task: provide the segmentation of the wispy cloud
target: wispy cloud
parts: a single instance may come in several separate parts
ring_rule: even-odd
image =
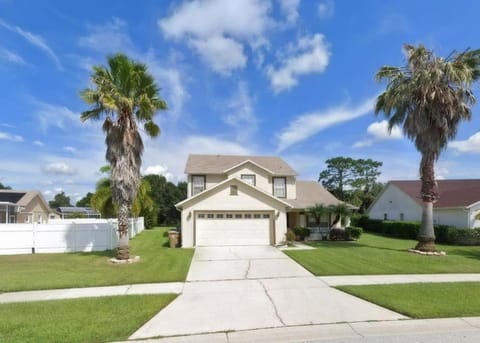
[[[271,86],[276,93],[292,88],[298,84],[298,78],[303,75],[314,73],[320,73],[324,71],[329,64],[330,52],[327,44],[324,35],[318,33],[314,35],[301,37],[295,45],[289,47],[287,56],[280,61],[280,65],[277,69],[272,65],[267,66],[267,75],[270,80]]]
[[[50,127],[56,127],[62,129],[66,129],[72,124],[77,126],[81,124],[80,119],[80,114],[73,111],[65,106],[61,105],[51,104],[46,102],[40,101],[34,98],[30,98],[31,103],[35,106],[34,113],[38,120],[41,128],[44,133],[46,133]]]
[[[54,162],[46,164],[42,167],[43,171],[48,174],[63,175],[72,175],[77,174],[77,170],[73,168],[64,162]]]
[[[1,19],[0,20],[0,26],[6,29],[19,35],[32,45],[40,49],[48,55],[54,62],[56,64],[57,68],[62,69],[62,66],[58,57],[55,53],[46,42],[42,36],[32,33],[14,25],[10,25],[10,24]]]
[[[32,143],[37,146],[41,147],[45,145],[44,144],[43,142],[38,140],[34,140]]]
[[[278,136],[278,140],[277,151],[280,152],[295,144],[305,140],[325,129],[343,122],[349,121],[372,112],[376,98],[375,96],[355,107],[341,106],[325,110],[316,111],[300,115],[290,122],[286,128],[284,128]]]
[[[223,118],[224,122],[235,130],[236,134],[236,140],[242,142],[252,138],[252,136],[256,131],[258,127],[258,119],[254,112],[253,101],[249,93],[246,82],[240,82],[237,88],[231,97],[227,102],[225,106],[228,113]]]
[[[27,64],[23,58],[20,55],[13,51],[2,47],[0,45],[0,60],[3,60],[10,63],[21,65],[25,65]]]
[[[85,48],[88,48],[103,54],[114,53],[121,51],[132,50],[133,44],[127,32],[126,33],[127,24],[124,20],[115,17],[105,23],[100,25],[87,25],[88,34],[79,38],[78,45]]]
[[[318,3],[317,12],[318,16],[322,19],[326,19],[332,17],[334,14],[334,10],[335,8],[333,0],[325,0],[327,1],[322,1]]]
[[[300,2],[300,0],[279,0],[280,4],[280,8],[283,14],[285,15],[287,24],[295,24],[297,21],[299,16],[298,9]]]
[[[6,132],[1,132],[0,130],[0,140],[6,140],[14,142],[23,142],[24,140],[22,136],[18,135],[14,135]]]

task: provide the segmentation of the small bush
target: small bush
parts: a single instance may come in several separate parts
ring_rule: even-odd
[[[299,240],[304,240],[305,238],[305,237],[309,236],[310,232],[310,230],[304,227],[295,227],[293,230],[294,234],[298,237],[301,239]]]
[[[289,242],[294,242],[296,237],[295,233],[292,230],[288,229],[286,233],[286,241]]]
[[[447,239],[450,243],[454,244],[463,245],[480,245],[480,228],[471,229],[453,228],[449,228],[447,235]]]
[[[331,229],[329,233],[329,239],[332,240],[350,240],[350,238],[346,230],[340,229]]]
[[[356,227],[350,226],[352,227],[347,227],[345,230],[349,237],[349,238],[354,239],[359,239],[363,232],[362,228],[358,227]]]

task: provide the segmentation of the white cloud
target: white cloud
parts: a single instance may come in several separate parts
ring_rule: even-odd
[[[318,5],[317,10],[318,16],[322,19],[331,18],[334,14],[334,4],[333,0],[328,0],[324,1],[321,1]]]
[[[280,8],[282,12],[286,17],[286,20],[287,24],[293,24],[297,22],[299,16],[298,9],[300,2],[300,0],[279,0],[280,4]]]
[[[64,162],[54,162],[44,165],[43,168],[42,168],[44,172],[49,174],[64,175],[73,175],[77,173],[77,170],[72,168]]]
[[[228,112],[229,113],[222,118],[224,122],[236,131],[236,140],[242,142],[250,139],[257,130],[258,126],[258,119],[255,114],[253,106],[253,102],[249,94],[247,84],[244,82],[239,82],[237,89],[228,101],[225,107]]]
[[[64,191],[64,189],[60,187],[56,187],[58,188],[54,188],[54,190],[56,193],[60,193]],[[68,197],[68,194],[67,195]]]
[[[12,32],[16,33],[22,37],[31,44],[44,51],[55,63],[58,68],[62,70],[62,67],[59,59],[52,49],[48,45],[45,41],[44,38],[39,35],[34,34],[23,29],[17,26],[11,25],[1,19],[0,20],[0,26]]]
[[[23,142],[24,140],[22,136],[17,135],[13,135],[9,133],[0,131],[0,140],[6,140],[14,142]]]
[[[77,149],[71,146],[66,146],[62,149],[68,152],[74,153],[74,151],[75,153]]]
[[[0,60],[4,60],[11,63],[22,65],[26,65],[26,63],[22,57],[15,52],[7,49],[5,48],[0,47]]]
[[[202,1],[185,2],[176,8],[171,16],[158,20],[158,26],[166,38],[180,41],[184,40],[197,52],[213,71],[227,75],[233,70],[245,67],[247,61],[247,57],[244,52],[244,44],[248,43],[252,46],[257,46],[263,44],[265,31],[272,21],[269,17],[270,3],[265,1],[255,0],[208,0]]]
[[[109,21],[101,25],[88,25],[89,34],[85,36],[80,37],[77,44],[82,47],[91,49],[104,54],[114,53],[131,49],[133,44],[125,30],[128,24],[123,20],[115,17]]]
[[[369,125],[367,129],[367,133],[371,135],[374,138],[379,140],[394,139],[399,139],[403,138],[402,130],[399,126],[395,125],[389,133],[388,126],[388,120],[384,120],[379,122],[375,122]]]
[[[53,195],[53,192],[50,190],[46,190],[42,193],[46,196],[49,197]]]
[[[153,166],[149,166],[144,170],[143,174],[146,175],[152,174],[164,176],[167,180],[168,181],[172,180],[173,175],[172,174],[169,170],[167,166],[163,165],[151,165]]]
[[[400,127],[396,125],[392,128],[391,132],[389,132],[388,127],[388,120],[382,120],[384,121],[375,122],[369,125],[367,129],[368,138],[355,142],[352,147],[355,148],[360,148],[365,147],[372,146],[375,142],[383,140],[395,140],[402,139],[403,137],[402,131]]]
[[[270,80],[271,86],[276,93],[292,88],[298,84],[298,78],[303,75],[314,73],[320,73],[324,71],[328,65],[330,56],[330,52],[327,44],[324,35],[318,33],[312,36],[305,36],[300,38],[295,46],[290,47],[287,56],[282,59],[280,63],[280,67],[276,68],[271,65],[267,66],[267,74]]]
[[[71,179],[65,179],[64,182],[64,184],[68,185],[72,185],[76,183]]]
[[[280,152],[293,145],[307,139],[321,131],[340,123],[349,121],[372,112],[376,98],[377,97],[375,97],[368,99],[358,106],[352,107],[341,106],[326,110],[307,113],[299,116],[290,122],[286,128],[284,128],[278,136],[278,142],[277,151]]]
[[[469,139],[464,140],[460,140],[452,141],[449,145],[449,147],[454,149],[455,150],[460,153],[480,153],[480,131],[467,138]]]
[[[41,147],[45,145],[44,144],[43,142],[38,140],[34,140],[32,143],[37,146]]]
[[[218,35],[219,36],[213,36],[203,40],[191,40],[190,45],[194,47],[203,60],[210,66],[212,70],[221,74],[228,75],[234,70],[244,68],[247,62],[247,58],[243,51],[243,45],[233,39]]]

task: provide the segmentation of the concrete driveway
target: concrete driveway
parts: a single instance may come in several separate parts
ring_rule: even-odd
[[[276,248],[269,246],[236,246],[234,247],[200,247],[196,249],[183,292],[179,297],[132,335],[129,339],[136,339],[154,337],[267,328],[298,325],[404,319],[404,316],[334,289],[314,276]]]

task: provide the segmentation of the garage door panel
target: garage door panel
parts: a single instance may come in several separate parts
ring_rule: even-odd
[[[214,218],[196,218],[196,246],[211,246],[234,245],[270,245],[270,219],[266,218],[247,219],[243,218],[215,219]]]

